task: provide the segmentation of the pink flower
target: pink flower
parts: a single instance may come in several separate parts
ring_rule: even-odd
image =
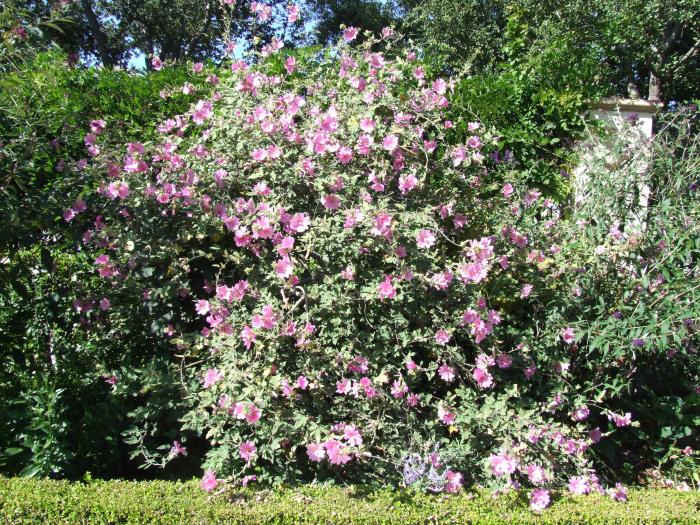
[[[256,339],[256,335],[251,327],[246,325],[241,332],[241,337],[244,343],[244,346],[249,350],[252,346]]]
[[[201,481],[200,485],[202,489],[208,492],[212,491],[217,487],[219,483],[213,470],[209,469],[205,473]]]
[[[509,183],[504,185],[501,191],[501,192],[506,198],[510,196],[514,191],[514,190],[513,186]]]
[[[181,445],[179,441],[175,440],[177,441],[174,441],[170,451],[170,456],[175,457],[182,455],[182,456],[186,456],[187,452],[186,448]]]
[[[443,424],[450,425],[455,422],[455,416],[452,412],[448,410],[443,407],[439,407],[438,412],[438,418]]]
[[[411,190],[415,188],[418,184],[418,180],[415,175],[411,174],[407,175],[403,175],[399,178],[398,185],[400,191],[402,195],[404,195]]]
[[[366,133],[370,133],[374,130],[376,125],[374,121],[372,119],[368,118],[362,118],[360,121],[360,129]]]
[[[392,152],[398,147],[399,140],[397,136],[391,134],[384,137],[382,144],[383,148],[387,151]]]
[[[247,409],[245,418],[247,423],[252,424],[256,424],[259,420],[261,416],[261,410],[254,405],[255,404],[250,404]]]
[[[254,443],[248,440],[242,443],[239,447],[239,457],[247,462],[250,462],[257,449]]]
[[[496,363],[500,369],[505,369],[509,368],[512,364],[513,360],[511,356],[507,354],[500,354],[496,359]]]
[[[531,293],[533,288],[533,284],[524,284],[521,290],[520,297],[521,298],[528,298]]]
[[[566,328],[562,330],[561,335],[562,339],[568,344],[572,344],[575,340],[575,335],[574,330],[570,327],[566,327]]]
[[[443,95],[446,93],[447,85],[446,81],[443,79],[438,79],[433,82],[432,86],[432,90],[441,95]]]
[[[102,311],[106,311],[110,309],[110,303],[109,299],[105,297],[100,300],[100,308]]]
[[[506,454],[501,454],[497,455],[491,454],[489,458],[492,473],[496,476],[500,477],[501,476],[513,474],[518,466],[517,461],[513,458]]]
[[[462,487],[462,474],[448,470],[445,473],[447,483],[444,487],[444,491],[448,493],[455,493],[459,491]]]
[[[206,315],[210,310],[210,304],[207,300],[201,299],[203,300],[198,300],[195,307],[196,311],[199,315]]]
[[[581,495],[586,494],[590,492],[590,488],[585,477],[581,476],[574,476],[569,479],[568,488],[571,493]]]
[[[341,164],[346,164],[350,163],[353,157],[353,150],[346,146],[343,146],[337,150],[336,156]]]
[[[323,443],[312,443],[307,445],[306,450],[307,450],[307,454],[310,460],[316,462],[320,462],[326,455]]]
[[[530,508],[535,511],[540,511],[544,509],[549,505],[550,501],[550,497],[549,492],[545,489],[534,489],[530,495]]]
[[[289,258],[285,257],[277,261],[275,265],[275,271],[278,277],[283,279],[287,279],[292,275],[294,267]]]
[[[288,230],[292,233],[301,233],[309,229],[310,223],[310,216],[306,213],[295,213],[290,219],[287,225]]]
[[[620,483],[616,483],[615,487],[609,490],[609,494],[612,499],[619,502],[626,502],[628,495],[627,489]]]
[[[359,29],[355,27],[349,27],[343,31],[343,38],[345,42],[350,42],[356,38],[359,32]]]
[[[610,416],[614,422],[617,427],[623,427],[631,425],[631,417],[632,419],[631,413],[628,412],[623,415],[618,414],[614,413]]]
[[[453,164],[456,168],[463,163],[467,155],[466,150],[461,146],[454,149],[451,154]]]
[[[298,20],[300,11],[300,9],[297,5],[293,4],[287,7],[288,21],[290,23],[294,23]]]
[[[154,70],[156,71],[160,71],[163,67],[163,63],[160,58],[156,56],[151,59],[151,64]]]
[[[203,387],[206,389],[209,388],[216,383],[222,380],[224,376],[218,369],[214,368],[212,369],[208,369],[204,377]]]
[[[473,377],[480,389],[487,389],[493,386],[493,378],[491,374],[487,371],[477,367],[475,368],[473,373]]]
[[[395,297],[397,292],[395,288],[392,284],[392,277],[386,274],[384,280],[378,287],[378,293],[381,300],[386,299],[391,299]]]
[[[343,437],[349,445],[354,446],[361,446],[363,442],[360,432],[357,429],[355,425],[347,425],[344,430]]]
[[[455,369],[445,364],[444,364],[438,369],[438,373],[442,380],[446,382],[450,382],[454,380],[455,376]]]
[[[330,194],[322,196],[321,200],[324,207],[329,210],[337,210],[340,204],[340,200],[338,196],[334,194]]]
[[[291,75],[296,69],[297,64],[296,59],[296,58],[291,56],[286,58],[285,62],[285,66],[287,73]]]
[[[449,333],[445,329],[441,329],[436,332],[435,337],[436,342],[441,345],[446,345],[449,341],[451,337]]]
[[[416,236],[416,242],[418,247],[422,249],[428,249],[432,247],[436,242],[436,238],[433,232],[429,230],[425,229],[421,229]]]
[[[539,485],[547,481],[547,476],[545,471],[540,465],[532,464],[527,466],[527,474],[529,481],[535,485]]]
[[[592,442],[595,443],[599,443],[602,438],[602,432],[599,427],[596,427],[596,428],[589,431],[589,436]]]
[[[301,375],[302,376],[299,376],[296,382],[297,386],[302,390],[304,390],[308,388],[309,384],[307,379],[305,376]]]
[[[572,417],[573,420],[578,422],[585,421],[588,417],[590,413],[590,409],[585,405],[578,407],[574,410]]]

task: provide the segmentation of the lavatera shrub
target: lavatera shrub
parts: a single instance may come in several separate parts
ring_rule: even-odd
[[[467,484],[532,487],[533,507],[547,506],[549,488],[575,481],[577,491],[602,490],[587,458],[587,449],[601,434],[586,423],[588,407],[570,407],[552,395],[564,378],[574,332],[558,326],[540,363],[525,341],[506,330],[511,316],[503,290],[520,290],[518,273],[536,274],[551,245],[547,232],[559,220],[558,211],[536,191],[516,185],[508,164],[494,162],[495,137],[478,122],[469,123],[470,136],[464,145],[443,145],[451,84],[443,80],[425,81],[414,54],[397,51],[393,33],[355,47],[351,29],[337,47],[303,59],[267,57],[254,66],[235,60],[213,96],[161,125],[162,139],[154,144],[132,143],[117,152],[96,155],[90,168],[103,176],[93,211],[99,215],[83,238],[97,253],[93,263],[114,297],[139,294],[153,318],[153,328],[172,342],[173,364],[178,368],[186,414],[181,423],[182,437],[165,456],[174,461],[185,452],[186,436],[201,435],[210,443],[202,486],[208,491],[227,483],[326,480],[401,483],[452,493]]]

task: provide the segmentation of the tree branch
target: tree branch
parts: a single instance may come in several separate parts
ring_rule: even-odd
[[[676,65],[673,69],[674,72],[684,63],[695,55],[700,51],[700,39],[697,39],[693,45],[680,59],[676,64]]]
[[[114,59],[108,47],[105,35],[102,31],[99,21],[93,9],[91,0],[81,0],[81,4],[88,22],[92,36],[95,42],[100,59],[105,66],[109,66],[111,67],[115,65]]]

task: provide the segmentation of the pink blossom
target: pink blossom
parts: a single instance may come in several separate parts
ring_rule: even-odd
[[[597,427],[589,431],[589,436],[592,442],[595,443],[599,443],[602,438],[602,433],[599,427]]]
[[[216,474],[213,470],[209,469],[205,473],[201,481],[200,485],[203,490],[210,492],[214,490],[218,486],[219,482],[216,478]]]
[[[249,440],[242,443],[239,447],[239,457],[247,462],[250,462],[257,449],[255,445],[252,441]]]
[[[529,501],[530,503],[530,508],[535,511],[540,511],[545,509],[550,503],[550,496],[548,490],[544,489],[535,489],[531,492]]]
[[[295,213],[290,219],[287,225],[287,229],[292,233],[302,233],[308,229],[310,225],[310,216],[306,213]]]
[[[501,353],[496,359],[496,363],[500,369],[505,369],[509,368],[512,364],[513,360],[511,356],[507,354]]]
[[[337,210],[340,204],[340,200],[338,196],[334,194],[325,195],[321,198],[321,202],[326,209],[331,210]]]
[[[307,445],[306,450],[307,450],[307,454],[310,460],[316,462],[320,462],[326,455],[323,443],[312,443]]]
[[[207,370],[204,377],[203,386],[205,389],[209,388],[216,383],[222,380],[224,376],[217,368]]]
[[[473,377],[480,389],[487,389],[493,386],[493,378],[491,374],[487,371],[481,368],[475,368],[473,373]]]
[[[252,403],[248,407],[246,412],[246,416],[245,418],[247,423],[252,424],[256,424],[259,420],[261,416],[261,410]]]
[[[451,337],[451,336],[448,331],[447,331],[443,329],[439,329],[435,334],[435,339],[438,344],[442,345],[446,345],[449,341]]]
[[[245,347],[249,350],[252,346],[256,339],[256,335],[250,326],[245,325],[241,332],[241,337],[243,341]]]
[[[569,479],[568,486],[569,491],[573,494],[581,495],[586,494],[590,492],[590,487],[587,482],[586,478],[582,476],[574,476]]]
[[[442,380],[446,382],[450,382],[454,380],[455,376],[455,369],[445,364],[444,364],[438,369],[438,373]]]
[[[456,167],[460,166],[466,158],[466,150],[461,146],[454,149],[451,154],[453,165]]]
[[[436,238],[433,232],[429,230],[425,229],[421,229],[416,236],[416,242],[418,247],[422,249],[428,249],[432,247],[436,242]]]
[[[304,390],[308,388],[309,384],[307,378],[302,375],[297,378],[297,379],[296,383],[299,389]]]
[[[524,284],[522,288],[520,294],[520,298],[528,298],[531,293],[533,288],[533,284]]]
[[[501,476],[513,474],[518,467],[517,460],[506,454],[500,454],[496,455],[492,454],[489,458],[492,473],[496,476],[500,477]]]
[[[366,133],[370,133],[374,130],[376,125],[374,121],[372,119],[368,118],[362,118],[360,121],[360,129]]]
[[[398,147],[399,139],[396,135],[391,134],[384,137],[382,144],[383,148],[387,151],[392,152]]]
[[[349,27],[344,30],[342,34],[345,41],[349,43],[357,37],[359,33],[359,29],[355,27]]]
[[[578,422],[585,421],[588,417],[590,413],[590,409],[585,405],[576,408],[573,413],[572,418],[573,420]]]
[[[573,328],[569,327],[566,327],[566,328],[562,330],[561,335],[562,339],[568,344],[570,344],[574,343],[575,339],[575,334]]]
[[[339,148],[336,154],[338,161],[342,164],[346,164],[350,163],[353,157],[353,150],[346,146],[341,146],[343,147]]]
[[[300,12],[300,7],[294,4],[292,4],[287,7],[288,22],[290,23],[294,23],[298,20]]]
[[[106,311],[110,309],[111,305],[109,299],[105,297],[101,299],[99,304],[102,311]]]
[[[400,191],[402,195],[404,195],[413,189],[417,187],[418,183],[418,180],[415,175],[411,174],[406,175],[399,176],[398,186]]]
[[[386,274],[384,280],[378,287],[378,292],[380,299],[391,299],[395,297],[397,292],[395,288],[392,284],[392,277]]]
[[[612,413],[610,417],[611,417],[617,427],[621,427],[630,426],[632,418],[631,413],[628,412],[623,415],[614,413]]]
[[[545,470],[537,464],[532,464],[527,466],[527,475],[530,482],[535,485],[539,485],[547,481],[547,476]]]
[[[285,279],[289,278],[292,274],[294,268],[292,263],[289,258],[285,257],[277,261],[275,265],[275,269],[276,275],[280,278]]]
[[[616,501],[621,502],[626,502],[628,497],[628,492],[626,488],[620,483],[616,483],[615,487],[609,490],[610,497]]]
[[[344,430],[343,437],[349,445],[354,446],[361,446],[363,442],[360,432],[357,429],[355,425],[347,425]]]
[[[455,493],[459,491],[462,487],[462,474],[453,471],[448,469],[445,473],[445,475],[447,482],[444,488],[445,493]]]
[[[170,454],[172,457],[176,457],[181,455],[186,457],[187,453],[187,452],[186,448],[181,445],[179,441],[177,441],[177,440],[173,442],[173,446],[171,447]]]
[[[450,425],[455,422],[455,416],[452,412],[448,410],[443,407],[439,407],[438,412],[438,418],[443,424]]]
[[[210,310],[210,305],[209,301],[202,299],[203,300],[198,300],[195,307],[197,314],[202,315],[206,315]]]

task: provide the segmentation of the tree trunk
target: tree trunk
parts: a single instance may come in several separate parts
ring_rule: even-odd
[[[653,69],[650,71],[649,82],[649,87],[647,100],[651,101],[660,101],[662,94],[662,88],[661,77],[657,76]]]
[[[91,32],[97,48],[98,55],[104,66],[114,67],[115,63],[107,45],[106,38],[102,30],[98,19],[93,9],[91,0],[81,0],[81,4],[89,24]]]

